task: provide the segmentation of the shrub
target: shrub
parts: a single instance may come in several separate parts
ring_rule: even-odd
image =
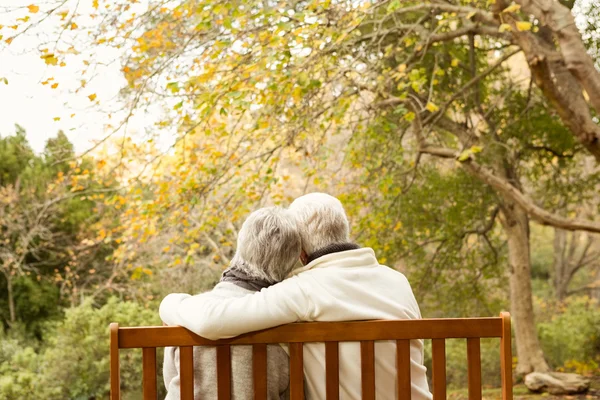
[[[104,399],[108,397],[109,389],[109,322],[118,322],[126,326],[156,325],[160,322],[157,309],[148,309],[139,304],[131,302],[121,302],[113,298],[100,308],[95,308],[90,300],[66,311],[64,320],[54,323],[46,329],[45,346],[40,352],[36,352],[33,347],[24,345],[18,339],[4,338],[0,343],[0,400],[17,399],[27,400],[40,399],[56,400],[73,399]],[[141,351],[137,350],[121,351],[121,383],[123,391],[136,392],[141,386]]]
[[[600,308],[597,301],[586,296],[569,298],[564,304],[545,305],[547,311],[547,319],[537,325],[542,347],[547,360],[552,368],[581,373],[591,372],[598,369],[600,349]]]
[[[137,303],[129,302],[121,302],[112,297],[103,307],[96,309],[89,300],[77,307],[67,310],[64,321],[54,327],[54,334],[49,338],[43,358],[44,375],[50,385],[59,384],[60,399],[93,398],[106,398],[109,392],[109,324],[114,321],[126,326],[158,325],[159,321],[157,309],[147,309]],[[123,391],[140,385],[141,378],[141,351],[126,351],[121,354],[121,380]]]

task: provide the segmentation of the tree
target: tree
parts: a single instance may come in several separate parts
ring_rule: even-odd
[[[0,267],[4,289],[0,293],[2,299],[6,299],[8,314],[4,316],[9,327],[20,321],[35,326],[36,315],[31,315],[29,319],[17,314],[18,307],[17,299],[23,302],[21,309],[28,310],[35,307],[36,299],[28,299],[27,295],[32,292],[47,299],[54,297],[54,303],[46,307],[56,306],[59,301],[57,294],[75,294],[77,299],[82,293],[77,293],[78,282],[93,280],[94,271],[90,264],[98,258],[104,259],[107,254],[102,242],[88,239],[93,233],[93,225],[100,217],[93,211],[97,205],[93,198],[99,193],[110,193],[113,189],[99,185],[86,166],[91,161],[83,160],[72,166],[65,160],[74,158],[73,147],[64,134],[60,132],[56,138],[49,140],[43,154],[39,156],[34,154],[28,144],[23,130],[18,127],[16,135],[0,138],[0,150],[3,156],[0,160],[0,170],[3,178],[0,187]],[[15,289],[21,289],[24,293],[18,294]],[[56,292],[48,289],[57,286]]]
[[[300,169],[312,186],[332,177],[324,171],[336,171],[335,180],[357,198],[391,204],[414,189],[428,186],[429,166],[446,171],[445,177],[469,183],[474,193],[484,194],[484,201],[473,211],[461,240],[453,240],[457,252],[472,239],[487,250],[484,259],[497,253],[493,234],[506,240],[511,307],[515,320],[519,373],[548,370],[535,330],[531,292],[530,221],[572,231],[600,232],[600,222],[555,212],[555,198],[548,192],[533,200],[554,178],[570,173],[588,156],[600,162],[600,129],[595,115],[600,111],[600,77],[576,27],[570,10],[561,3],[519,0],[514,4],[496,0],[490,11],[487,2],[414,1],[354,2],[307,1],[274,3],[245,0],[223,2],[182,0],[176,3],[151,2],[143,11],[130,2],[94,6],[94,25],[85,26],[85,17],[74,11],[61,14],[60,8],[42,10],[42,15],[57,13],[67,20],[65,28],[91,30],[93,43],[84,43],[85,39],[57,42],[54,53],[43,49],[41,56],[49,65],[59,64],[66,53],[105,46],[128,50],[122,62],[128,85],[122,92],[128,105],[125,120],[134,113],[162,105],[164,111],[156,124],[157,132],[177,126],[173,152],[149,159],[161,183],[153,196],[131,191],[132,217],[138,227],[127,232],[128,240],[148,240],[168,221],[181,221],[185,228],[193,217],[197,230],[184,229],[181,241],[191,249],[193,235],[204,229],[213,228],[244,205],[260,203],[265,191],[280,185],[286,175],[277,169],[285,162]],[[341,159],[345,142],[356,143],[367,140],[380,144],[360,162]],[[598,176],[594,170],[578,179],[582,197],[597,187]],[[364,190],[389,183],[405,185],[396,190],[365,196]],[[512,76],[519,56],[523,56],[529,76]],[[426,246],[426,253],[440,254]],[[368,172],[370,182],[360,179]],[[118,132],[123,120],[109,135]]]

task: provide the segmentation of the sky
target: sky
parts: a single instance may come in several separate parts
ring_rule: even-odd
[[[127,84],[121,72],[122,65],[118,61],[120,55],[113,50],[104,49],[95,52],[94,59],[105,61],[108,65],[97,68],[93,79],[89,80],[85,89],[75,93],[80,86],[84,55],[70,55],[65,59],[66,67],[48,66],[40,56],[42,47],[40,43],[50,38],[45,32],[53,27],[46,24],[43,29],[34,30],[26,35],[20,36],[7,47],[4,42],[0,47],[0,136],[14,134],[16,123],[25,128],[31,146],[38,152],[43,149],[47,140],[55,135],[59,130],[63,130],[75,146],[77,152],[82,153],[107,134],[108,113],[112,111],[115,121],[123,107],[118,98],[119,89]],[[26,8],[9,15],[2,12],[3,7],[16,3],[22,7],[24,0],[0,0],[0,25],[11,24],[15,17],[21,17],[28,14]],[[129,125],[128,131],[143,131],[145,125],[143,117],[134,118]],[[0,32],[5,39],[15,32],[5,26]],[[96,94],[97,105],[87,97]],[[41,84],[49,78],[55,78],[45,85]],[[2,83],[2,78],[7,78],[8,84]],[[58,87],[54,89],[50,86],[58,82]],[[41,9],[38,15],[43,13],[43,4],[40,4]]]

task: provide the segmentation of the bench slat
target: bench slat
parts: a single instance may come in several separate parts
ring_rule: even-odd
[[[503,400],[513,400],[512,374],[512,359],[511,336],[511,323],[510,314],[506,312],[501,312],[500,315],[502,319],[501,353],[501,367],[502,389],[502,396]]]
[[[432,373],[433,395],[433,400],[446,400],[446,366],[445,343],[445,339],[432,339]]]
[[[180,347],[180,396],[181,400],[194,400],[194,383],[193,360],[193,347],[189,346]]]
[[[144,400],[157,400],[157,380],[156,357],[156,348],[143,348],[142,353],[143,375],[143,396]]]
[[[449,338],[492,337],[502,337],[502,319],[496,318],[435,319],[388,321],[331,322],[296,323],[242,335],[235,338],[212,341],[196,335],[182,327],[150,327],[138,328],[132,327],[119,329],[119,348],[214,345],[225,344],[244,344],[265,343],[272,344],[296,342],[360,341],[365,340],[379,341],[384,340]]]
[[[253,344],[253,374],[254,396],[255,400],[267,400],[267,344]]]
[[[231,399],[231,350],[229,345],[221,345],[216,347],[217,371],[218,400],[227,400]]]
[[[367,400],[375,400],[375,366],[374,343],[373,341],[361,341],[361,375],[362,399]]]
[[[303,365],[303,343],[289,343],[290,359],[290,400],[304,400],[304,388]]]
[[[410,353],[410,340],[396,340],[397,354],[397,360],[396,364],[397,368],[397,378],[398,382],[397,387],[397,399],[410,400],[411,398],[411,376]]]
[[[110,392],[110,400],[120,400],[120,376],[119,353],[120,344],[119,343],[119,337],[120,329],[118,323],[111,323],[110,326]]]
[[[325,380],[326,378],[326,400],[335,400],[339,399],[339,346],[338,342],[326,342],[325,345],[326,371]]]
[[[468,384],[468,394],[469,400],[482,400],[481,372],[480,338],[467,338]]]

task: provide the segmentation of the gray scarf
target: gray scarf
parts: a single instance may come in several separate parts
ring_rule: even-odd
[[[264,288],[271,286],[275,282],[270,282],[266,280],[259,278],[251,276],[245,271],[236,264],[232,263],[227,269],[223,271],[220,282],[229,282],[234,284],[245,289],[253,291],[259,291]]]

